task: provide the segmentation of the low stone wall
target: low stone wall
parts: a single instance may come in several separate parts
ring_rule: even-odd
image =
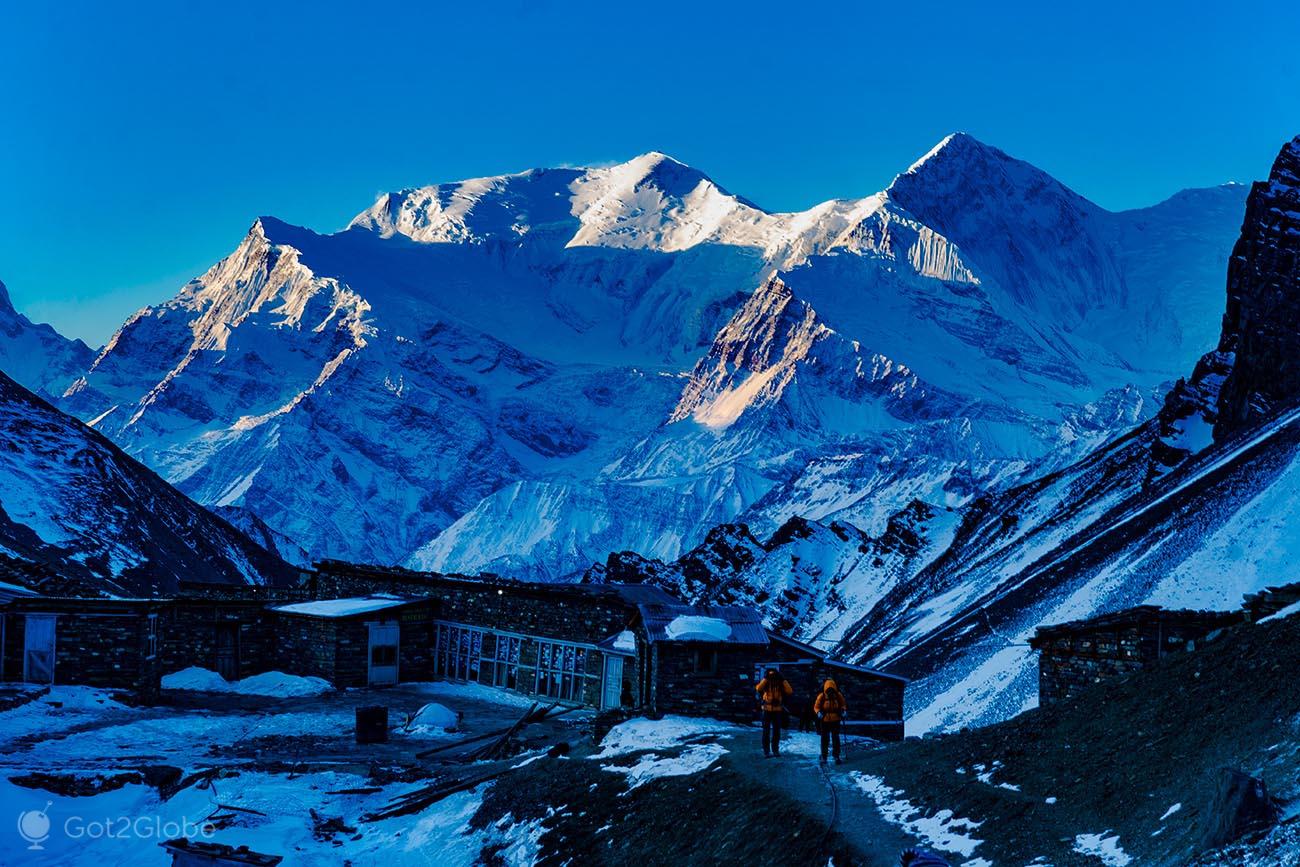
[[[1210,634],[1241,622],[1240,614],[1219,612],[1167,611],[1149,605],[1076,623],[1040,628],[1030,645],[1040,651],[1039,670],[1039,700],[1044,705],[1074,697],[1097,684],[1142,670],[1168,654],[1191,651]]]
[[[276,639],[276,668],[284,672],[305,676],[320,677],[335,683],[336,659],[336,620],[280,614],[276,619],[275,629]]]

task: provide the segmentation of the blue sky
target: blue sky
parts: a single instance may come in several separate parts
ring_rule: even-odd
[[[534,3],[406,4],[259,3],[5,4],[0,11],[0,274],[20,310],[98,346],[134,308],[161,300],[236,246],[252,219],[264,213],[323,231],[336,230],[384,190],[544,165],[610,162],[653,149],[668,152],[769,209],[800,209],[827,198],[873,193],[948,132],[961,129],[1044,168],[1094,201],[1115,209],[1154,203],[1181,188],[1261,177],[1282,142],[1300,130],[1300,3],[1288,2],[1201,3],[737,3]]]

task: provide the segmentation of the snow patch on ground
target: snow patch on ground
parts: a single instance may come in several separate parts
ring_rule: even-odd
[[[714,720],[668,715],[659,720],[633,719],[612,728],[601,741],[602,750],[591,758],[600,759],[641,751],[664,750],[683,745],[688,739],[702,736],[735,733],[736,729],[734,725]]]
[[[882,778],[853,771],[850,776],[856,786],[873,800],[885,820],[900,827],[936,849],[970,858],[983,841],[970,836],[969,832],[979,827],[983,823],[955,816],[951,810],[941,810],[930,816],[925,816],[922,809],[902,797],[902,792],[888,787]]]
[[[50,735],[77,726],[97,716],[116,711],[128,715],[134,710],[118,703],[108,691],[83,686],[54,686],[44,695],[0,714],[0,738],[13,739],[39,734]]]
[[[452,699],[465,699],[522,708],[526,709],[537,703],[537,699],[502,689],[495,688],[476,683],[458,683],[447,681],[437,681],[422,683],[402,683],[404,689],[415,690],[424,694]]]
[[[424,705],[412,716],[404,729],[405,733],[415,735],[442,735],[448,733],[455,732],[459,724],[459,715],[442,704],[434,703],[429,703]]]
[[[1261,619],[1258,623],[1264,623],[1272,621],[1279,620],[1292,616],[1300,612],[1300,602],[1296,602],[1280,610],[1273,614]]]
[[[1075,837],[1073,851],[1098,858],[1107,867],[1125,867],[1132,862],[1132,858],[1119,846],[1119,835],[1105,836],[1110,831],[1105,831],[1097,834],[1080,834]]]
[[[637,763],[631,766],[603,765],[601,770],[628,775],[628,792],[650,781],[659,778],[691,775],[705,771],[727,752],[725,748],[718,744],[703,744],[686,747],[678,756],[662,757],[655,753],[648,753],[641,757]]]
[[[320,695],[333,689],[332,685],[323,678],[293,675],[275,671],[267,672],[234,682],[227,681],[215,672],[198,667],[190,667],[162,677],[162,688],[167,689],[193,691],[222,692],[273,697],[300,697]]]

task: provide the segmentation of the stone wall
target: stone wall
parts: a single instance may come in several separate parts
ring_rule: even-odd
[[[659,713],[704,716],[741,721],[751,720],[756,716],[757,708],[754,675],[754,666],[759,654],[768,649],[760,646],[703,645],[660,641],[653,646],[653,663],[657,674],[654,693],[655,710]],[[713,663],[701,671],[699,662]]]
[[[264,601],[255,600],[243,601],[193,599],[187,598],[170,605],[165,615],[167,623],[166,638],[163,644],[163,671],[168,673],[194,666],[216,671],[218,633],[220,629],[234,629],[236,644],[237,678],[243,678],[268,671],[276,667],[275,615],[267,609]]]
[[[397,570],[322,568],[316,579],[316,593],[319,599],[383,593],[412,596],[426,596],[441,602],[435,615],[440,619],[498,630],[593,645],[628,626],[634,609],[615,597],[587,592],[584,586],[544,586],[450,578]]]
[[[1040,651],[1039,670],[1039,700],[1044,705],[1076,696],[1096,684],[1146,668],[1167,654],[1194,650],[1197,643],[1216,630],[1236,622],[1234,615],[1210,612],[1169,612],[1153,611],[1123,622],[1107,622],[1104,617],[1099,625],[1091,626],[1085,621],[1067,630],[1051,627],[1041,630],[1030,644]]]
[[[1048,704],[1073,696],[1097,683],[1142,669],[1149,662],[1142,657],[1143,645],[1141,632],[1136,624],[1124,628],[1067,635],[1054,638],[1042,646],[1039,670],[1039,695],[1041,704]]]
[[[656,673],[653,706],[658,713],[677,713],[743,721],[755,719],[758,715],[758,702],[755,687],[769,665],[776,665],[791,685],[793,694],[786,700],[786,708],[797,715],[805,705],[814,699],[821,685],[810,653],[775,641],[765,645],[739,645],[675,642],[656,642],[652,661]],[[702,651],[716,654],[716,671],[698,671],[697,654]]]
[[[902,740],[903,726],[905,681],[839,665],[819,663],[813,668],[823,681],[833,679],[843,694],[848,708],[845,724],[853,723],[853,729],[882,740]]]
[[[156,620],[157,637],[156,654],[148,654],[149,616],[158,612],[157,606],[92,603],[79,600],[36,600],[42,605],[26,603],[22,609],[4,614],[4,679],[18,681],[22,679],[26,613],[55,613],[55,684],[74,684],[131,691],[142,702],[154,702],[159,695],[162,670],[161,646],[164,638],[165,620],[161,615]]]
[[[369,678],[369,623],[397,620],[400,628],[398,678],[404,682],[427,680],[431,678],[431,605],[411,605],[396,612],[382,611],[342,618],[324,618],[276,612],[274,631],[276,643],[276,667],[288,673],[325,678],[338,688],[367,687]]]
[[[280,614],[276,617],[276,668],[282,671],[303,676],[319,677],[335,682],[336,654],[336,627],[339,621],[329,619]]]
[[[896,740],[903,736],[903,696],[906,682],[835,664],[777,641],[767,645],[712,645],[691,643],[661,642],[654,644],[653,660],[656,676],[653,707],[659,713],[675,713],[749,722],[758,717],[758,702],[755,687],[769,665],[777,667],[793,689],[784,706],[795,719],[810,709],[827,678],[835,680],[849,705],[850,720],[890,723],[882,726],[861,727],[864,732],[881,739]],[[715,654],[717,668],[700,670],[700,652]]]

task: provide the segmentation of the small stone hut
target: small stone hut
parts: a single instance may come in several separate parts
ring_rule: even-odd
[[[160,643],[163,602],[145,599],[92,599],[9,593],[0,617],[0,674],[3,680],[45,684],[74,684],[131,691],[141,702],[153,702],[158,696],[162,671]]]
[[[262,673],[275,664],[277,642],[276,627],[279,620],[269,607],[311,599],[306,590],[248,585],[237,586],[196,582],[181,582],[178,595],[167,603],[164,617],[162,647],[164,674],[190,667],[209,669],[232,681]]]
[[[430,659],[432,614],[436,603],[428,599],[377,594],[369,596],[314,600],[275,606],[269,609],[276,619],[274,633],[276,668],[299,675],[321,677],[339,688],[389,685],[404,681],[428,680],[431,673]]]
[[[1044,705],[1072,697],[1095,684],[1148,667],[1170,653],[1193,650],[1198,642],[1220,629],[1242,622],[1242,613],[1187,610],[1167,610],[1157,606],[1143,605],[1086,619],[1038,628],[1028,644],[1039,653],[1039,700]]]

